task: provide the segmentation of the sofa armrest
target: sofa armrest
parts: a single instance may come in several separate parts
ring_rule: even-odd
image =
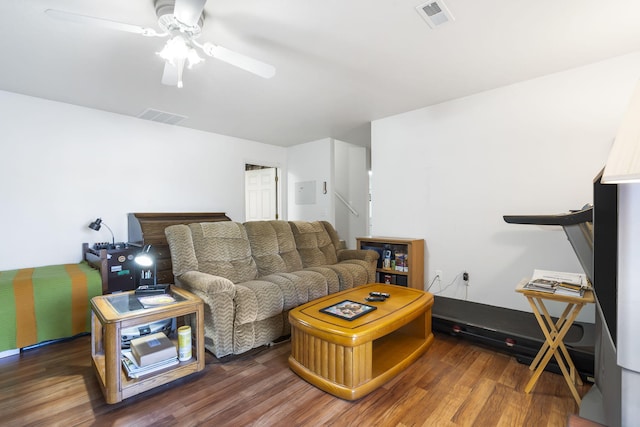
[[[342,261],[356,259],[363,260],[368,262],[377,263],[379,255],[376,251],[370,250],[358,250],[344,249],[337,252],[339,262]]]
[[[369,283],[374,283],[376,280],[376,274],[377,262],[379,255],[376,251],[368,250],[352,250],[346,249],[338,251],[338,262],[358,264],[364,267],[367,272],[367,279]]]
[[[176,277],[178,285],[193,293],[202,299],[205,305],[204,327],[205,331],[205,347],[219,358],[233,353],[233,333],[235,313],[235,305],[234,301],[237,290],[236,285],[228,279],[197,271],[188,271]]]
[[[185,288],[191,291],[199,291],[199,292],[212,297],[216,294],[223,293],[227,294],[232,299],[235,297],[236,287],[234,283],[223,277],[197,271],[188,271],[177,277],[181,285]]]

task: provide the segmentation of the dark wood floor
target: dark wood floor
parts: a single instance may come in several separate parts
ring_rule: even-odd
[[[0,360],[0,425],[19,426],[35,425],[136,426],[203,425],[226,426],[354,426],[565,426],[569,414],[576,413],[578,409],[562,376],[545,371],[531,394],[524,394],[523,389],[530,376],[528,367],[520,364],[512,357],[476,346],[457,338],[438,334],[434,343],[425,355],[386,385],[356,402],[347,402],[320,391],[295,375],[286,364],[291,345],[286,342],[222,364],[208,353],[205,371],[113,405],[105,404],[90,362],[90,338],[86,336],[29,350]],[[583,396],[590,388],[586,384],[578,390]]]

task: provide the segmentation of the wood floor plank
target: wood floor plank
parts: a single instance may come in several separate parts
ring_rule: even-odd
[[[113,405],[106,404],[91,365],[90,339],[86,336],[33,349],[0,360],[0,424],[10,426],[195,426],[349,426],[356,425],[403,426],[565,426],[568,414],[577,413],[578,408],[561,375],[544,372],[530,394],[525,394],[523,390],[532,373],[527,366],[517,363],[514,358],[447,335],[437,334],[434,343],[423,356],[392,380],[358,401],[349,402],[320,391],[297,376],[288,368],[289,342],[258,350],[230,360],[220,361],[207,352],[205,371],[157,388]],[[589,390],[589,384],[577,389],[583,396]]]
[[[473,424],[480,413],[484,408],[487,402],[494,391],[496,386],[496,382],[490,379],[483,378],[479,380],[475,386],[470,392],[465,400],[459,405],[452,419],[457,425],[473,425]]]

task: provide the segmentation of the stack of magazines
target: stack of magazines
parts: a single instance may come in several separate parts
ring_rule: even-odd
[[[169,359],[142,367],[138,365],[130,349],[124,349],[121,351],[122,359],[122,365],[129,378],[138,378],[144,375],[164,369],[171,366],[177,365],[179,362],[177,357]]]
[[[574,273],[569,273],[541,270],[535,269],[531,279],[524,287],[526,289],[561,295],[583,297],[585,290],[591,289],[591,285],[584,274]]]
[[[176,348],[172,341],[162,332],[148,335],[137,338],[131,340],[129,349],[121,351],[123,367],[130,378],[136,378],[178,364],[178,357]]]

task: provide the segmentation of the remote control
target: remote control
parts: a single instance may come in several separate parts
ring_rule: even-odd
[[[383,302],[387,299],[381,296],[368,296],[370,297],[366,297],[365,299],[370,302]]]
[[[390,298],[390,294],[389,293],[377,292],[373,291],[375,292],[370,292],[370,295],[376,297]]]

